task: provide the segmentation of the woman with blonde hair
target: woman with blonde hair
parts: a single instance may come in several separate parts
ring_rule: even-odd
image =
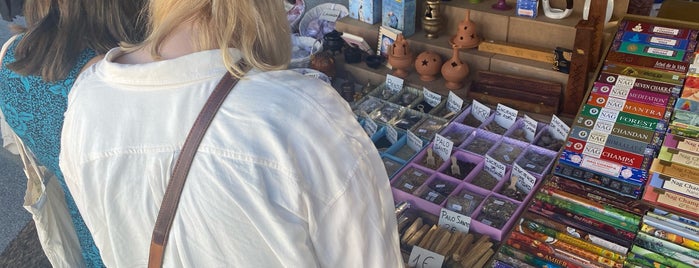
[[[100,255],[68,189],[59,168],[60,134],[69,91],[80,71],[122,41],[135,42],[142,40],[144,30],[137,21],[141,10],[145,4],[145,0],[26,0],[24,4],[24,16],[27,27],[14,27],[19,32],[4,44],[0,61],[0,125],[4,147],[16,149],[23,160],[32,159],[24,162],[28,179],[25,206],[32,214],[43,249],[53,267],[103,267]],[[40,170],[35,173],[29,172],[33,166]]]
[[[221,77],[228,72],[240,79],[218,111],[199,146],[181,195],[164,254],[165,267],[402,267],[393,199],[385,170],[377,151],[354,117],[348,104],[327,83],[286,70],[291,57],[290,31],[281,0],[152,0],[148,8],[149,30],[144,42],[110,50],[104,59],[82,74],[71,92],[62,137],[61,168],[107,265],[114,267],[142,267],[148,263],[151,235],[172,170],[188,132],[202,107]]]

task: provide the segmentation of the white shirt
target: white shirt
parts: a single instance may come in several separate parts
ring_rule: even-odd
[[[251,70],[238,84],[226,99],[202,141],[185,185],[165,252],[164,267],[402,267],[393,200],[388,179],[378,153],[353,116],[350,109],[333,88],[318,80],[289,71],[260,72]],[[105,264],[110,267],[146,267],[152,230],[170,174],[186,135],[205,101],[225,71],[219,50],[203,51],[174,59],[139,65],[116,64],[112,61],[123,52],[113,48],[104,59],[81,75],[71,91],[63,129],[60,162],[66,181],[102,255]],[[230,50],[239,58],[239,50]]]

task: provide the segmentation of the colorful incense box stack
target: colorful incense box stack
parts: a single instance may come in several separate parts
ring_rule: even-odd
[[[678,147],[676,128],[690,134],[699,123],[688,120],[673,124],[680,109],[680,115],[692,114],[698,117],[695,103],[687,103],[680,95],[686,81],[691,81],[695,67],[692,61],[699,31],[624,19],[605,58],[598,76],[591,86],[586,99],[575,118],[564,147],[553,170],[554,175],[546,179],[534,196],[529,208],[518,221],[496,255],[493,267],[697,267],[693,238],[699,238],[699,229],[693,225],[699,215],[699,171],[689,172],[692,160],[699,167],[698,143],[690,137],[683,137],[684,144]],[[681,214],[672,214],[653,207],[661,206],[665,209],[684,209]],[[666,194],[683,187],[682,192]],[[663,201],[674,205],[661,205]],[[686,151],[693,145],[694,151]]]
[[[643,217],[639,232],[634,243],[627,257],[627,264],[631,267],[676,267],[680,268],[699,267],[699,227],[695,217],[687,217],[671,213],[667,211],[659,209],[655,209],[650,211]]]
[[[518,221],[496,256],[496,262],[514,267],[622,267],[638,231],[643,215],[650,207],[639,200],[620,195],[616,193],[554,175],[546,179],[534,196],[529,208]]]
[[[561,155],[555,171],[557,175],[615,192],[636,199],[640,198],[649,177],[648,171],[661,146],[662,140],[672,116],[674,108],[690,68],[691,61],[697,41],[698,30],[671,27],[636,21],[621,20],[614,42],[606,55],[600,74],[588,93],[588,98],[576,117],[565,149]]]
[[[650,167],[650,180],[643,195],[643,200],[657,207],[643,218],[641,230],[629,255],[628,262],[645,266],[695,267],[699,266],[699,227],[697,222],[699,218],[699,122],[699,111],[696,92],[698,87],[696,81],[697,73],[697,62],[696,58],[689,67],[689,71],[680,97],[677,102],[666,134],[658,155]]]

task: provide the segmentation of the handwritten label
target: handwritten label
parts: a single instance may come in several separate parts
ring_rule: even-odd
[[[378,130],[378,126],[376,123],[376,122],[369,118],[365,118],[364,128],[370,137],[374,135],[377,131]]]
[[[330,10],[326,10],[319,16],[319,20],[323,20],[331,22],[335,22],[339,17],[341,14],[341,10],[329,9]]]
[[[512,171],[511,179],[517,181],[516,185],[515,185],[518,189],[527,194],[531,192],[535,185],[537,180],[537,178],[532,175],[521,167],[516,163],[514,163]]]
[[[508,129],[514,124],[517,119],[518,111],[514,109],[499,103],[496,107],[496,111],[494,121],[500,126],[506,129]]]
[[[453,141],[444,137],[439,134],[435,134],[435,136],[433,146],[433,151],[445,161],[447,161],[450,159],[451,153],[453,146]]]
[[[447,109],[452,112],[456,113],[460,112],[463,106],[463,99],[462,99],[451,91],[450,91],[448,96],[447,103]]]
[[[565,140],[570,130],[570,128],[568,125],[555,115],[552,115],[551,124],[550,124],[553,130],[552,133],[554,137],[558,140]]]
[[[498,181],[502,179],[504,176],[506,172],[506,165],[496,160],[489,155],[486,155],[485,159],[485,163],[484,170],[485,170],[495,176],[498,180]]]
[[[407,135],[407,140],[408,146],[414,150],[415,152],[420,151],[424,145],[423,143],[424,143],[422,139],[418,136],[413,133],[414,132],[408,131],[406,135]]]
[[[386,86],[392,94],[392,95],[398,93],[401,89],[402,91],[404,81],[403,79],[389,74],[387,74],[386,77]]]
[[[523,128],[525,132],[525,137],[527,141],[532,142],[536,133],[538,122],[527,115],[524,115],[523,120]]]
[[[445,208],[442,208],[440,214],[438,225],[442,228],[444,228],[452,232],[458,231],[467,234],[470,228],[471,218],[468,216],[463,215]]]
[[[444,261],[444,256],[438,254],[428,250],[422,248],[414,245],[409,258],[408,267],[423,268],[441,268]]]
[[[388,125],[384,128],[386,128],[386,134],[387,138],[391,144],[395,144],[397,142],[398,138],[398,133],[394,127],[390,125]]]
[[[433,92],[424,87],[423,88],[423,94],[425,102],[427,102],[430,106],[435,107],[441,103],[442,96],[440,94],[436,93]]]
[[[481,122],[483,122],[489,117],[491,112],[491,108],[473,99],[471,107],[471,112],[475,118]]]

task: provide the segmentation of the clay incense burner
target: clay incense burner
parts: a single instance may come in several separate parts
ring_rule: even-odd
[[[415,67],[416,71],[419,75],[420,80],[425,81],[433,81],[440,72],[443,62],[441,56],[435,52],[427,50],[421,53],[416,57],[415,63]]]
[[[448,89],[455,90],[459,89],[464,86],[463,80],[468,76],[469,72],[469,67],[465,63],[460,60],[459,55],[459,47],[453,46],[452,58],[445,62],[442,66],[441,71],[442,75],[446,81],[445,85]]]
[[[413,55],[408,45],[408,43],[405,39],[402,34],[398,34],[396,39],[389,49],[388,63],[392,66],[394,70],[393,75],[403,78],[407,77],[409,68],[413,65]]]

